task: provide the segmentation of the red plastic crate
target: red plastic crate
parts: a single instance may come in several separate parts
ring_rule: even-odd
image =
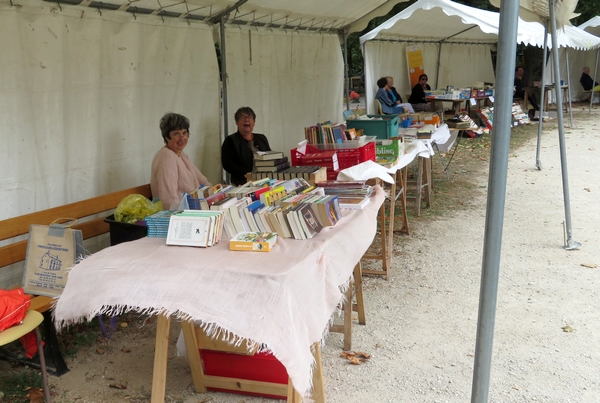
[[[327,173],[327,180],[333,180],[333,181],[337,180],[337,177],[339,173],[339,169],[338,171],[332,171],[328,170]]]
[[[201,349],[200,352],[204,367],[204,371],[206,375],[251,380],[288,385],[288,375],[284,366],[271,353],[263,352],[257,353],[253,355],[247,355],[210,350]],[[208,388],[210,390],[258,396],[263,396],[275,399],[287,399],[287,396],[265,395],[257,393],[234,390],[214,388]]]
[[[369,142],[362,146],[355,148],[335,148],[338,158],[339,169],[341,170],[369,160],[374,161],[376,160],[375,142]],[[296,148],[293,148],[290,153],[292,158],[292,165],[295,166],[302,165],[302,159],[303,155],[298,153]],[[306,149],[306,153],[317,153],[331,150],[324,150],[307,144]]]

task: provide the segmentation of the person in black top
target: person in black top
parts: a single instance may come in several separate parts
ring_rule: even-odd
[[[234,185],[239,186],[247,183],[246,174],[252,171],[253,167],[254,153],[258,151],[271,151],[267,137],[265,135],[253,132],[255,124],[256,115],[250,107],[242,107],[237,110],[234,116],[238,131],[226,137],[221,148],[221,160],[224,170],[230,174],[230,182]]]
[[[513,97],[524,98],[524,84],[523,79],[524,67],[518,67],[515,69],[514,88],[514,92]],[[528,95],[528,101],[532,104],[533,108],[528,111],[529,118],[535,118],[535,111],[539,111],[540,109],[536,99],[534,95],[530,92]]]
[[[590,75],[590,71],[589,67],[585,67],[584,66],[582,75],[580,79],[580,82],[582,86],[585,91],[591,91],[594,86],[598,87],[599,88],[594,88],[594,92],[596,92],[600,91],[600,85],[592,79]]]
[[[431,90],[431,87],[427,84],[428,80],[428,76],[425,74],[421,74],[419,77],[419,81],[412,89],[412,91],[408,101],[413,107],[414,111],[429,111],[430,107],[425,96],[425,91]]]

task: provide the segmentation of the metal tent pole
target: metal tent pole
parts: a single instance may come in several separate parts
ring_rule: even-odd
[[[219,27],[220,37],[221,67],[222,98],[222,105],[223,131],[221,141],[221,145],[229,132],[228,127],[228,108],[227,85],[228,78],[227,73],[226,53],[225,34],[225,29],[224,24],[228,17],[229,16],[225,14],[221,16]],[[222,175],[225,183],[229,183],[229,174],[223,170]]]
[[[593,80],[592,80],[594,85],[595,84],[596,75],[597,75],[598,64],[600,53],[600,47],[597,51],[597,54],[595,67]],[[590,100],[589,112],[591,115],[591,111],[593,102],[594,94],[594,90],[596,86],[595,85],[592,88],[592,90]]]
[[[567,89],[569,100],[569,107],[570,125],[571,130],[573,127],[573,115],[572,111],[571,94],[571,87],[570,72],[569,53],[569,49],[565,47],[566,60],[567,80]],[[562,104],[561,107],[562,109]]]
[[[471,403],[484,403],[488,401],[496,304],[497,300],[498,280],[507,179],[508,157],[510,142],[512,100],[514,81],[514,68],[516,57],[519,0],[505,0],[501,2],[497,65],[497,76],[498,92],[495,98],[494,127],[492,139],[488,187],[482,270],[473,377]]]
[[[346,102],[346,109],[349,110],[350,108],[349,98],[350,88],[349,80],[350,80],[349,74],[348,59],[348,50],[347,43],[348,33],[348,29],[344,29],[342,33],[343,37],[344,61],[344,72],[345,76],[344,87],[344,91]]]
[[[563,190],[565,213],[565,225],[566,237],[564,247],[567,251],[577,249],[582,245],[572,239],[572,229],[569,188],[566,149],[564,129],[564,124],[562,104],[562,90],[560,87],[559,63],[555,12],[557,0],[549,0],[550,22],[551,26],[552,54],[554,63],[554,87],[557,106],[557,114],[559,137]]]
[[[543,123],[545,100],[545,86],[547,63],[547,45],[548,25],[548,21],[546,21],[544,35],[543,63],[542,70],[542,75],[540,107],[540,116],[539,120],[537,141],[536,156],[536,167],[540,170],[542,169],[542,165],[540,156],[541,152],[541,140]]]

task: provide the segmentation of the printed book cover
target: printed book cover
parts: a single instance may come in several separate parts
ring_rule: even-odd
[[[273,232],[242,232],[235,235],[230,241],[230,250],[235,251],[244,251],[267,252],[271,251],[278,239],[277,233]]]

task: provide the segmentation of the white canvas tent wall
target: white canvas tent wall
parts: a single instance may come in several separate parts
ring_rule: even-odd
[[[334,37],[364,28],[372,17],[386,13],[400,0],[330,0],[326,3],[319,1],[231,0],[151,0],[99,2],[75,0],[57,3],[34,0],[19,1],[0,0],[0,34],[4,56],[0,64],[0,102],[4,115],[0,135],[4,144],[1,161],[0,199],[3,204],[0,220],[149,182],[151,159],[163,143],[158,127],[159,118],[167,111],[182,113],[191,119],[191,137],[186,152],[213,183],[221,180],[220,150],[222,124],[218,64],[215,49],[215,23],[223,20],[228,23],[231,110],[246,104],[256,108],[259,113],[256,129],[268,135],[274,147],[286,151],[303,136],[303,127],[322,119],[341,120],[344,75],[339,38],[336,47]],[[246,52],[250,47],[253,53],[252,65]]]
[[[590,67],[593,73],[596,59],[596,51],[600,46],[600,38],[589,33],[579,27],[569,26],[565,26],[561,29],[557,30],[557,43],[559,47],[559,66],[561,77],[565,83],[569,83],[572,101],[577,101],[590,96],[584,94],[583,89],[579,82],[583,67],[586,66]],[[546,84],[552,84],[554,80],[553,76],[552,63],[548,63],[549,73],[546,77]],[[553,92],[549,92],[549,103],[555,103],[555,96]],[[543,41],[543,35],[536,40]],[[551,42],[548,40],[549,49],[551,49]]]
[[[365,60],[365,75],[366,87],[374,94],[376,87],[376,80],[382,76],[391,75],[395,77],[395,84],[401,95],[410,93],[406,63],[405,47],[411,44],[419,44],[423,51],[425,70],[429,77],[432,88],[443,88],[448,85],[459,87],[471,86],[476,82],[495,82],[490,50],[494,48],[497,41],[500,14],[466,6],[446,0],[420,0],[360,38]],[[518,42],[531,43],[539,32],[539,28],[527,22],[519,20]],[[436,83],[435,79],[439,61],[439,76]],[[367,102],[369,110],[373,110],[372,102]]]

